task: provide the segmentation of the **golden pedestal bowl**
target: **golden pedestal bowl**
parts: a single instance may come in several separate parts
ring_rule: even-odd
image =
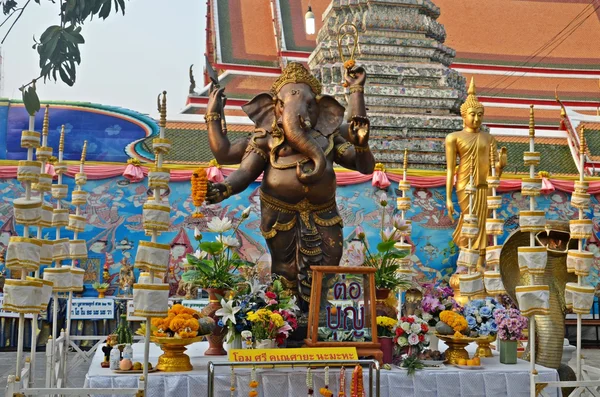
[[[448,348],[445,352],[445,356],[446,358],[445,363],[452,364],[458,364],[459,359],[464,359],[466,360],[470,358],[468,353],[465,348],[467,346],[471,343],[477,340],[476,338],[464,337],[460,338],[456,338],[452,335],[443,335],[436,333],[436,336],[441,340],[445,342]]]
[[[150,341],[158,345],[163,350],[164,354],[159,357],[156,367],[159,371],[168,372],[182,372],[194,370],[188,355],[185,354],[186,346],[202,340],[205,336],[199,336],[192,338],[183,339],[171,337],[159,337],[151,336]]]
[[[475,340],[478,346],[475,353],[474,357],[486,358],[487,357],[493,357],[493,354],[489,344],[493,343],[496,339],[496,336],[479,337]]]

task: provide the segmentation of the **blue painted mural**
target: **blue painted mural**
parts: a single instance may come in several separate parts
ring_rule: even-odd
[[[61,126],[65,124],[65,143],[64,160],[79,160],[84,139],[88,141],[87,161],[126,162],[130,157],[127,153],[128,147],[152,134],[156,134],[158,130],[155,121],[138,113],[119,108],[85,104],[51,104],[48,144],[55,148],[55,155],[58,147]],[[0,106],[0,115],[0,158],[12,160],[22,159],[26,158],[26,149],[21,148],[20,144],[21,132],[28,129],[29,117],[24,107],[19,103],[11,103],[10,106]],[[44,112],[40,111],[36,114],[35,123],[37,132],[41,130]]]
[[[88,205],[83,209],[89,224],[79,237],[88,240],[89,258],[82,266],[86,270],[85,283],[90,284],[101,279],[103,266],[108,265],[111,284],[115,287],[121,265],[133,263],[139,240],[147,240],[141,224],[142,206],[147,197],[147,186],[143,183],[131,183],[123,178],[89,181],[84,189],[90,193]],[[215,236],[207,230],[207,222],[214,217],[227,217],[236,222],[240,221],[242,211],[250,205],[251,215],[236,232],[242,244],[240,253],[243,258],[258,263],[261,277],[269,273],[269,256],[259,229],[259,207],[258,184],[254,184],[241,194],[216,205],[203,207],[204,218],[191,218],[194,208],[190,200],[190,182],[171,183],[170,202],[172,206],[170,230],[159,237],[159,242],[171,245],[170,269],[165,279],[171,284],[171,291],[175,293],[183,269],[182,262],[186,254],[196,250],[193,232],[195,225],[199,228],[205,239],[212,240]],[[457,255],[451,236],[454,226],[445,215],[444,188],[429,189],[412,189],[413,207],[408,213],[408,219],[413,219],[413,233],[409,240],[413,247],[411,254],[418,280],[422,281],[447,277],[453,273]],[[338,187],[338,205],[344,221],[344,232],[347,248],[351,245],[354,229],[360,225],[365,229],[370,245],[378,242],[382,216],[385,213],[384,224],[388,224],[395,210],[393,204],[383,209],[379,204],[378,191],[368,183]],[[13,224],[11,201],[24,193],[17,180],[0,180],[0,245],[7,245],[9,235],[22,230]],[[520,191],[503,194],[504,202],[498,214],[505,221],[505,234],[499,238],[501,243],[518,225],[518,210],[528,209],[528,199],[521,196]],[[577,215],[569,203],[569,195],[560,191],[539,197],[539,207],[547,210],[547,218],[567,220]],[[596,237],[587,244],[597,259],[588,280],[593,285],[598,285],[600,262],[600,207],[599,196],[594,196],[588,214],[594,221]],[[64,178],[71,192],[75,184],[72,178]],[[352,249],[347,249],[343,261],[351,259]],[[395,203],[394,193],[391,189],[388,193],[390,203]],[[44,229],[44,235],[54,237],[53,229]],[[72,237],[72,232],[64,231],[65,236]],[[63,200],[64,205],[69,206],[68,200]]]

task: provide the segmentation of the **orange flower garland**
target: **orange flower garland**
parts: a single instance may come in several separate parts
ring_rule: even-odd
[[[193,173],[191,179],[191,192],[193,203],[196,208],[196,212],[192,215],[194,219],[195,218],[201,218],[204,216],[198,211],[204,202],[206,197],[208,185],[207,173],[205,168],[197,168]]]
[[[198,312],[192,309],[184,307],[180,304],[176,304],[170,309],[166,318],[152,318],[152,326],[156,328],[153,334],[158,337],[166,337],[173,333],[175,336],[183,339],[196,337],[198,333],[199,327],[198,318],[201,318],[202,315]]]
[[[351,397],[364,397],[363,371],[361,365],[357,365],[354,369],[352,377],[351,392]]]

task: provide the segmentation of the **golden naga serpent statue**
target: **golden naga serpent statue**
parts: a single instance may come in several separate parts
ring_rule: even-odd
[[[577,241],[570,238],[568,221],[547,221],[547,232],[541,232],[536,235],[536,246],[546,245],[548,249],[548,258],[545,275],[533,276],[528,273],[522,274],[519,269],[518,262],[517,248],[529,245],[530,233],[518,230],[512,233],[507,239],[502,249],[500,259],[500,269],[503,282],[509,296],[516,302],[515,287],[521,285],[538,285],[548,285],[550,289],[550,316],[535,316],[536,328],[536,363],[549,368],[559,368],[563,351],[564,329],[566,309],[564,297],[566,282],[577,282],[577,276],[567,273],[566,262],[568,249],[577,249]],[[525,357],[530,356],[528,351]]]

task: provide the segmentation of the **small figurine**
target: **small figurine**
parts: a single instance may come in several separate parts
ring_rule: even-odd
[[[109,358],[110,360],[110,355],[112,348],[112,346],[107,343],[106,345],[102,347],[102,350],[104,354],[104,359],[102,363],[101,362],[101,367],[104,368],[110,367],[110,363]]]
[[[247,330],[245,330],[241,332],[242,344],[242,349],[252,349],[253,347],[252,332]]]

